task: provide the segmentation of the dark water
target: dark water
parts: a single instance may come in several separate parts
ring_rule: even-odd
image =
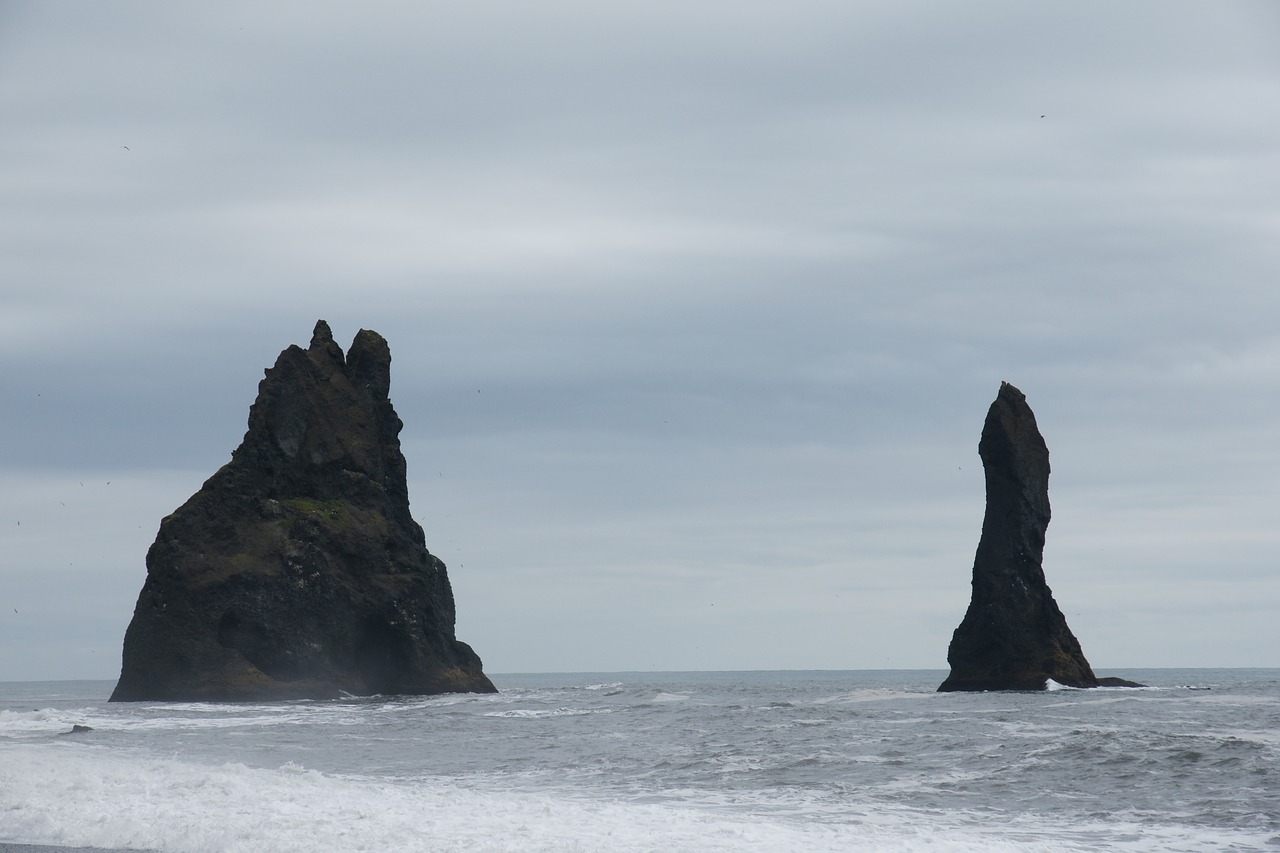
[[[1115,673],[1152,685],[1149,689],[1058,690],[1023,694],[937,694],[941,671],[555,674],[496,676],[500,695],[238,705],[106,704],[110,683],[0,684],[0,840],[178,850],[1237,850],[1280,849],[1280,670],[1135,670]],[[94,728],[83,735],[61,735],[77,723]]]

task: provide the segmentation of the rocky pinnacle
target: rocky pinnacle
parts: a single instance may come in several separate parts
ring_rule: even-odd
[[[1044,690],[1047,678],[1066,686],[1096,687],[1099,683],[1047,585],[1042,566],[1046,530],[1050,520],[1048,482],[1050,470],[1048,450],[1023,393],[1009,383],[1002,383],[997,397],[988,411],[979,446],[986,482],[986,511],[973,568],[971,602],[949,645],[948,660],[952,670],[939,691]]]
[[[405,460],[398,439],[402,424],[389,399],[391,357],[387,343],[378,333],[361,329],[347,353],[334,342],[327,322],[319,321],[308,348],[287,347],[261,381],[242,444],[196,494],[164,520],[146,558],[147,576],[124,640],[122,672],[111,700],[221,701],[336,697],[344,695],[493,692],[476,653],[454,637],[454,598],[444,564],[428,552],[422,529],[410,516]]]

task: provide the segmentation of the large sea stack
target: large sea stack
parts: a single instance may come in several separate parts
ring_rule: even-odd
[[[1002,383],[997,397],[988,412],[979,445],[986,481],[986,511],[973,569],[971,603],[949,646],[948,660],[952,670],[939,691],[1043,690],[1049,679],[1070,687],[1097,687],[1099,683],[1047,585],[1041,563],[1049,518],[1048,481],[1050,470],[1048,451],[1024,394],[1010,383]]]
[[[397,436],[403,426],[389,399],[390,351],[378,333],[361,329],[346,355],[333,340],[328,323],[319,321],[307,350],[291,345],[264,374],[242,444],[198,492],[164,521],[146,558],[147,576],[124,640],[122,674],[110,700],[224,701],[336,697],[344,695],[494,692],[476,653],[455,638],[454,600],[445,565],[427,551],[422,528],[410,516],[405,463]]]

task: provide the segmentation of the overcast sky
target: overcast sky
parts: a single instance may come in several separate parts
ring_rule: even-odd
[[[6,0],[0,21],[0,680],[117,677],[121,644],[160,520],[199,488],[240,443],[262,371],[324,317],[345,349],[360,327],[387,337],[414,512],[455,585],[459,633],[495,672],[659,669],[946,668],[946,647],[965,610],[985,499],[977,438],[1002,379],[1025,391],[1052,454],[1046,577],[1093,667],[1280,666],[1280,6],[1272,2],[634,2],[109,3]]]

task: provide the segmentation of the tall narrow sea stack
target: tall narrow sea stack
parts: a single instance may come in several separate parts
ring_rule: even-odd
[[[1047,585],[1042,567],[1045,533],[1051,516],[1048,497],[1049,453],[1022,391],[1004,382],[988,412],[979,446],[986,482],[986,510],[973,570],[971,603],[949,646],[948,660],[952,670],[939,691],[1042,690],[1049,679],[1066,686],[1093,687],[1100,685]]]
[[[378,333],[361,329],[347,354],[333,341],[329,325],[319,321],[308,348],[287,347],[262,380],[243,443],[198,492],[164,521],[146,559],[147,576],[124,640],[122,673],[111,700],[223,701],[336,697],[343,695],[494,692],[476,653],[455,638],[454,598],[444,564],[426,550],[423,530],[410,516],[405,463],[398,437],[402,424],[389,399],[391,352]]]

